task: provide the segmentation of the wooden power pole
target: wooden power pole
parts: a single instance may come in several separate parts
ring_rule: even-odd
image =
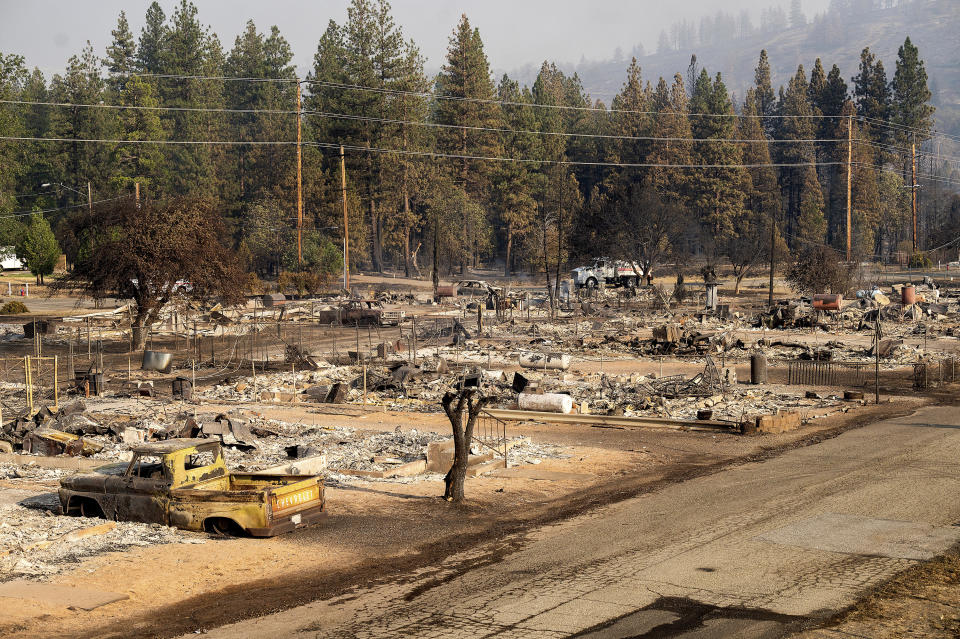
[[[847,172],[846,195],[846,262],[852,262],[852,205],[851,196],[852,174],[852,115],[848,119],[848,153]]]
[[[140,209],[140,185],[139,181],[134,183],[135,197],[135,203],[136,209]]]
[[[302,119],[301,96],[301,84],[298,79],[296,85],[297,109],[297,241],[298,265],[302,265],[302,228],[303,218],[302,195],[302,146],[301,127]]]
[[[87,184],[88,206],[88,212],[92,213],[92,186],[89,180]]]
[[[775,251],[776,250],[775,243],[776,220],[774,214],[771,214],[770,223],[770,259],[769,280],[768,303],[768,307],[773,307],[774,287]]]
[[[918,252],[918,238],[917,215],[917,177],[916,154],[915,134],[912,146],[912,180],[911,184],[912,206],[912,245],[913,253]]]
[[[350,288],[349,277],[349,229],[347,209],[347,197],[345,171],[345,164],[344,147],[340,144],[340,155],[341,185],[344,223],[344,289],[349,293]]]

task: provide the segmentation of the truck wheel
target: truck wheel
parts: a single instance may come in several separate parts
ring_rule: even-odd
[[[245,532],[236,522],[228,518],[219,518],[210,518],[204,521],[204,530],[211,534],[227,536],[242,536]]]
[[[77,516],[91,518],[105,518],[105,515],[98,502],[92,499],[80,498],[75,498],[70,501],[68,505],[67,514],[73,516]]]
[[[586,286],[589,288],[597,288],[598,284],[598,280],[593,277],[589,277],[586,282]]]

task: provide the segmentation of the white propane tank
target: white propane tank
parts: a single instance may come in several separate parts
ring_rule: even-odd
[[[519,365],[524,368],[556,370],[567,370],[572,362],[571,358],[569,354],[553,353],[548,354],[536,353],[526,353],[520,355],[518,359]]]
[[[545,412],[553,412],[567,414],[571,413],[573,409],[573,400],[569,395],[556,393],[533,394],[531,393],[521,393],[518,397],[518,406],[522,410]]]

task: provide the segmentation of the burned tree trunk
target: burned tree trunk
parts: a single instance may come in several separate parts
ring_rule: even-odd
[[[442,399],[442,406],[451,423],[454,440],[455,452],[453,464],[445,478],[445,490],[444,497],[447,501],[460,502],[464,501],[464,487],[469,458],[470,444],[475,424],[481,410],[488,403],[488,398],[481,396],[475,398],[478,391],[474,388],[463,389],[456,393],[447,392]],[[466,424],[463,423],[465,410],[467,417]]]

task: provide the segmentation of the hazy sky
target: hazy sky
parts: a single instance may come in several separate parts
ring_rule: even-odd
[[[713,13],[719,8],[734,14],[745,8],[750,10],[755,24],[759,24],[759,9],[774,5],[789,6],[789,0],[730,0],[720,3],[715,0],[595,0],[393,0],[393,15],[408,38],[412,36],[428,59],[428,68],[436,68],[441,64],[449,35],[463,12],[480,31],[493,68],[507,70],[548,60],[577,63],[583,55],[590,59],[609,59],[618,45],[627,56],[635,43],[641,42],[649,53],[655,50],[659,32],[677,20]],[[40,67],[47,74],[64,69],[66,60],[89,40],[102,57],[121,9],[125,10],[136,38],[139,34],[149,0],[0,0],[0,53],[24,54],[28,65]],[[316,0],[312,2],[287,0],[194,0],[202,23],[211,25],[228,51],[250,17],[263,32],[275,23],[293,47],[296,65],[304,72],[311,64],[317,43],[329,19],[344,22],[349,0]],[[807,17],[826,8],[829,0],[801,0]],[[159,0],[168,17],[178,0]]]

